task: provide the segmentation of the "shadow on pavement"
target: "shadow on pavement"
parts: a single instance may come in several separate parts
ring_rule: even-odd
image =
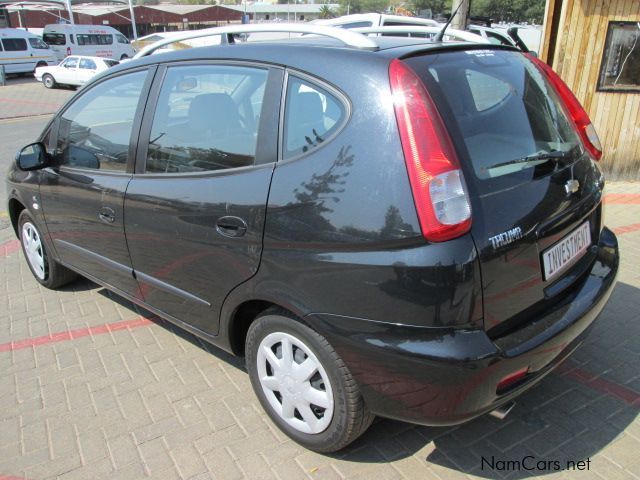
[[[425,427],[379,418],[364,435],[345,450],[329,457],[351,462],[384,463],[403,459],[415,455],[418,460],[435,468],[447,469],[491,479],[507,477],[517,479],[552,473],[565,469],[569,461],[586,468],[588,460],[616,439],[637,416],[640,406],[638,363],[640,353],[640,289],[618,282],[609,302],[583,345],[559,368],[517,399],[517,405],[507,418],[501,421],[485,415],[465,424],[453,427]],[[102,288],[100,293],[159,324],[200,348],[244,372],[244,359],[232,356]],[[613,388],[618,387],[632,397],[625,400],[607,390],[607,386]]]

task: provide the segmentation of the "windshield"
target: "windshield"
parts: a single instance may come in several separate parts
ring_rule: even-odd
[[[535,66],[520,52],[484,49],[440,53],[411,58],[406,61],[420,76],[438,106],[462,159],[467,159],[479,183],[503,177],[502,184],[510,174],[524,181],[541,172],[536,167],[566,158],[573,157],[582,152],[579,139],[567,117],[553,89]]]
[[[29,38],[29,42],[32,48],[37,49],[48,49],[51,47],[41,40],[42,39],[36,38]]]

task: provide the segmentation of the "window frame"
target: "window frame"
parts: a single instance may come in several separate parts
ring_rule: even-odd
[[[144,116],[142,120],[135,161],[134,174],[147,178],[196,177],[216,176],[232,174],[236,172],[265,167],[275,163],[278,157],[277,142],[279,121],[272,121],[278,114],[282,102],[281,97],[284,68],[258,62],[226,60],[188,60],[168,62],[158,65],[158,70],[148,95],[148,103],[144,111]],[[224,66],[242,67],[266,70],[267,76],[257,137],[255,161],[253,165],[198,172],[146,172],[146,163],[151,132],[161,90],[168,68],[185,66]]]
[[[282,90],[282,99],[280,111],[278,142],[278,163],[284,163],[298,160],[321,150],[333,141],[345,128],[352,116],[352,106],[348,96],[336,87],[328,83],[299,70],[288,68],[286,70]],[[324,90],[334,96],[343,106],[345,112],[343,117],[333,133],[324,140],[321,145],[314,149],[284,159],[285,149],[284,139],[285,133],[285,117],[287,106],[287,95],[289,80],[291,76]]]
[[[80,172],[103,175],[130,176],[134,173],[136,147],[140,133],[141,122],[145,107],[148,101],[150,89],[157,72],[157,65],[147,65],[133,69],[119,72],[102,78],[97,82],[81,90],[66,103],[60,110],[52,122],[52,125],[55,130],[53,137],[55,138],[54,143],[57,147],[60,132],[59,129],[60,120],[66,111],[73,105],[87,94],[107,81],[119,77],[140,72],[147,72],[140,95],[134,116],[129,141],[127,162],[125,171],[104,170],[65,165],[56,165],[49,168],[63,172]]]
[[[597,79],[596,90],[597,92],[610,93],[625,93],[640,94],[640,81],[637,88],[615,88],[603,86],[602,81],[604,71],[606,67],[607,53],[611,45],[612,37],[612,28],[615,26],[637,25],[639,22],[619,20],[609,20],[605,40],[605,44],[602,53],[600,66]]]

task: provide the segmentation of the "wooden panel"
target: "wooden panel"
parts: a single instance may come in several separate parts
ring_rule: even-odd
[[[553,67],[562,77],[585,107],[594,123],[604,147],[603,166],[614,177],[623,176],[640,179],[640,93],[596,92],[609,21],[640,21],[640,0],[565,0],[561,5],[560,20],[555,46]]]

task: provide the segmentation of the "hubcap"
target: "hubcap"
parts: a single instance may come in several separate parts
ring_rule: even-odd
[[[29,222],[25,222],[22,227],[22,241],[27,259],[35,274],[40,280],[45,280],[45,264],[43,247],[39,233],[33,224]]]
[[[331,385],[327,374],[321,363],[307,345],[297,338],[284,332],[274,332],[265,337],[260,343],[257,356],[257,366],[259,379],[263,392],[274,411],[290,426],[303,433],[312,434],[321,433],[330,425],[334,410],[334,403]]]

